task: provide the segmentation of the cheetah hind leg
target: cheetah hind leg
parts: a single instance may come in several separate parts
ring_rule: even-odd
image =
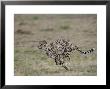
[[[64,65],[61,66],[63,67],[68,71],[69,71],[68,67]]]
[[[60,65],[67,70],[68,72],[69,70],[69,69],[65,64],[64,62],[63,64]]]
[[[59,64],[56,58],[55,61],[56,65],[58,65]]]
[[[63,59],[64,60],[60,60],[60,65],[67,70],[69,70],[69,69],[65,64],[65,60]]]

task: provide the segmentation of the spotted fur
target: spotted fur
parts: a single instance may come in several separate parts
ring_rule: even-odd
[[[57,40],[56,40],[50,43],[51,44],[47,44],[47,43],[44,39],[43,41],[39,41],[39,43],[38,48],[44,50],[48,57],[49,57],[55,60],[56,65],[60,65],[66,69],[67,71],[68,69],[64,64],[66,60],[70,60],[70,53],[76,50],[77,51],[82,54],[86,54],[84,55],[92,53],[95,49],[93,48],[89,50],[85,51],[82,51],[78,46],[74,45],[67,40],[63,39],[59,39]]]

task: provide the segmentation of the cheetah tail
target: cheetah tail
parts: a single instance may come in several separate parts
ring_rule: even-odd
[[[75,50],[76,50],[82,54],[90,54],[94,52],[95,50],[95,48],[90,49],[86,51],[84,51],[80,49],[78,48],[80,47],[75,46]]]

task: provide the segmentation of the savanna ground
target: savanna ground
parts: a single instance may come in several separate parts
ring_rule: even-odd
[[[37,48],[38,41],[42,40],[46,40],[49,42],[53,41],[59,38],[69,39],[70,41],[78,46],[83,50],[87,50],[88,49],[93,48],[97,49],[97,15],[93,14],[83,14],[77,15],[73,14],[69,15],[65,14],[66,15],[31,15],[15,14],[14,18],[15,22],[14,23],[15,25],[14,30],[15,28],[14,37],[14,75],[17,76],[96,76],[97,74],[97,54],[96,49],[94,53],[87,55],[82,55],[78,52],[76,51],[72,53],[71,54],[71,58],[70,62],[66,63],[68,64],[67,66],[71,69],[68,71],[63,68],[63,67],[56,65],[53,59],[47,57],[47,55],[43,52]]]

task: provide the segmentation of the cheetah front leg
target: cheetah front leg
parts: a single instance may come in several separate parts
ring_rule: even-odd
[[[55,57],[55,62],[57,66],[59,64],[57,59]]]
[[[65,64],[65,60],[64,59],[60,59],[60,65],[67,70],[69,70],[69,69]]]

